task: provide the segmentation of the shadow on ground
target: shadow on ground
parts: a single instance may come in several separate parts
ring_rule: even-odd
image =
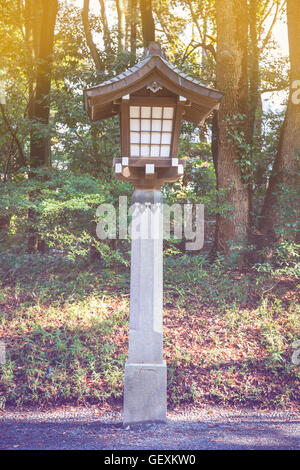
[[[163,425],[152,424],[135,426],[124,429],[121,422],[117,421],[104,422],[96,419],[87,422],[83,420],[59,419],[58,422],[52,419],[48,420],[17,419],[1,417],[0,422],[0,449],[61,450],[175,450],[230,449],[234,450],[267,449],[284,449],[293,450],[300,449],[300,419],[263,419],[257,416],[250,417],[242,414],[237,416],[219,420],[210,419],[187,421],[168,420],[167,424]]]

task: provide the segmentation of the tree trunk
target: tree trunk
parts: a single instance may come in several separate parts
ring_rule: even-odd
[[[7,230],[9,229],[11,217],[10,215],[6,216],[0,216],[0,231],[5,230],[3,229]]]
[[[104,69],[104,65],[96,46],[93,41],[92,34],[90,29],[89,20],[89,6],[90,0],[84,0],[82,11],[82,19],[84,30],[86,40],[88,48],[90,52],[94,63],[97,70],[99,71],[103,71]]]
[[[144,47],[146,50],[150,42],[155,41],[155,27],[152,10],[152,0],[140,0],[140,6],[142,25],[142,30]]]
[[[101,16],[101,20],[103,28],[103,35],[104,45],[106,52],[107,52],[111,51],[111,38],[109,29],[108,25],[106,12],[104,0],[99,0]]]
[[[49,122],[50,106],[51,73],[52,69],[52,57],[54,41],[54,30],[58,6],[58,0],[47,0],[42,4],[43,8],[40,26],[38,33],[38,47],[37,62],[36,85],[32,115],[33,120],[46,126]],[[37,132],[33,132],[32,136],[30,152],[30,164],[31,168],[37,168],[41,166],[50,164],[49,137]]]
[[[124,51],[125,49],[125,35],[126,37],[125,30],[125,13],[124,9],[123,0],[116,0],[116,5],[118,20],[118,48],[119,52]]]
[[[275,242],[279,241],[282,235],[282,229],[289,226],[288,224],[295,225],[297,214],[299,215],[299,191],[300,131],[300,105],[295,98],[295,90],[292,85],[295,81],[300,79],[300,56],[299,52],[300,36],[300,2],[297,0],[287,0],[287,16],[290,56],[290,91],[285,118],[281,131],[280,142],[271,175],[261,215],[260,229],[263,235],[263,246],[269,246]],[[288,210],[282,203],[282,198],[286,198],[287,191],[294,189],[298,195],[294,197]]]
[[[52,70],[52,58],[54,42],[54,31],[58,7],[58,0],[46,0],[43,2],[28,2],[28,8],[27,13],[31,11],[31,20],[27,17],[27,35],[32,32],[31,42],[33,57],[36,61],[35,90],[30,104],[28,110],[32,122],[46,127],[49,123],[50,107],[51,74]],[[31,132],[30,153],[30,169],[36,169],[45,165],[50,166],[50,140],[46,133],[36,129]],[[29,226],[28,251],[34,253],[37,249],[44,250],[44,243],[39,239],[37,231],[38,215],[35,210],[29,209],[28,214]],[[37,196],[33,192],[30,196],[33,201]],[[35,177],[34,173],[29,172],[29,178]],[[29,90],[33,93],[33,87]]]
[[[260,143],[262,126],[262,102],[260,90],[260,74],[259,65],[260,51],[258,45],[258,33],[257,29],[258,23],[258,7],[259,0],[251,0],[249,4],[249,53],[248,57],[249,65],[249,135],[251,151],[251,161],[253,162],[254,154]],[[262,183],[262,175],[265,173],[261,162],[258,166],[257,171],[253,175],[252,182],[249,186],[250,197],[249,204],[249,220],[250,228],[252,229],[254,225],[254,216],[253,197],[254,185]],[[255,240],[255,236],[253,231],[252,234]]]
[[[252,145],[256,126],[257,111],[260,107],[261,97],[259,90],[260,86],[259,59],[258,37],[257,30],[258,1],[259,0],[251,0],[249,6],[249,30],[250,34],[249,55],[249,121],[250,140]]]
[[[137,0],[129,0],[129,12],[128,19],[129,17],[130,35],[130,54],[131,52],[130,64],[131,66],[135,63],[136,59],[137,39]]]
[[[221,104],[218,116],[218,128],[216,134],[218,139],[216,164],[217,170],[217,186],[219,191],[226,190],[226,201],[231,205],[232,210],[228,216],[219,215],[217,219],[216,238],[215,247],[228,255],[231,242],[235,245],[246,245],[249,222],[249,195],[247,165],[249,146],[248,103],[247,50],[248,19],[247,14],[247,0],[216,0],[217,38],[217,77],[216,84],[218,89],[222,90],[226,93]]]

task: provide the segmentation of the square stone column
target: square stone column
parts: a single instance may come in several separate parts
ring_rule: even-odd
[[[166,383],[167,379],[166,364],[163,358],[163,330],[162,307],[163,285],[163,216],[162,193],[157,190],[138,190],[134,191],[131,233],[131,272],[130,305],[129,343],[128,358],[125,367],[123,425],[147,422],[166,422]]]

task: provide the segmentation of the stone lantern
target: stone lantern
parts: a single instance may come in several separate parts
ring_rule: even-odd
[[[154,422],[164,422],[166,418],[166,385],[167,375],[163,352],[162,297],[163,297],[162,198],[161,188],[165,182],[175,181],[183,175],[186,160],[178,160],[178,148],[182,120],[200,125],[213,109],[218,109],[223,93],[202,85],[181,72],[167,61],[159,43],[151,42],[144,58],[132,68],[97,86],[84,90],[84,106],[91,123],[119,114],[120,118],[121,156],[113,161],[115,175],[118,179],[131,182],[134,187],[133,200],[132,227],[139,227],[139,236],[132,234],[131,255],[130,317],[128,359],[125,366],[123,421],[125,425],[133,423]]]

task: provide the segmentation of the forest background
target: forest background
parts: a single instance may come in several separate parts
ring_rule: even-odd
[[[165,353],[168,364],[168,391],[170,404],[201,403],[206,401],[265,406],[295,406],[299,397],[299,369],[292,361],[293,345],[299,339],[300,213],[299,155],[300,143],[300,2],[295,0],[70,0],[2,0],[0,7],[0,278],[1,337],[6,346],[6,361],[1,366],[0,406],[29,403],[98,402],[110,406],[121,403],[123,371],[127,345],[130,240],[99,240],[96,235],[96,210],[100,203],[112,203],[117,208],[119,195],[132,197],[132,186],[114,179],[111,160],[119,155],[119,117],[90,125],[83,109],[82,93],[84,89],[111,78],[132,66],[142,58],[149,42],[155,40],[162,44],[170,61],[192,78],[226,93],[219,111],[211,115],[200,128],[183,122],[179,154],[188,161],[185,174],[178,182],[164,185],[164,199],[169,203],[191,201],[205,205],[205,243],[202,251],[185,252],[185,242],[172,238],[164,242],[165,262]]]

